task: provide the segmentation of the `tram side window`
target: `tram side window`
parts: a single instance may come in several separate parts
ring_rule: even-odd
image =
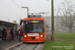
[[[49,30],[49,29],[45,23],[45,32],[48,32]]]

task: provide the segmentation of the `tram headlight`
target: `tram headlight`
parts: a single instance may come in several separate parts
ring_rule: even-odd
[[[26,37],[26,35],[23,36]]]
[[[41,35],[39,36],[43,37],[45,36]]]

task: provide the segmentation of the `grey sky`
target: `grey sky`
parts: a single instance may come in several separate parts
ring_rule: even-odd
[[[14,20],[16,20],[18,24],[19,23],[19,20],[20,18],[26,18],[27,15],[26,15],[26,9],[21,8],[23,6],[29,7],[29,11],[30,13],[38,13],[38,12],[49,12],[49,13],[51,12],[51,0],[13,0],[14,2],[12,2],[12,0],[0,0],[0,20],[5,20],[5,21],[8,21],[8,18],[10,22],[13,22]],[[54,0],[54,6],[56,9],[57,5],[61,4],[64,0]],[[15,2],[16,4],[13,3]],[[18,4],[16,5],[16,4]],[[18,5],[18,6],[17,5]],[[19,8],[20,7],[20,8]]]

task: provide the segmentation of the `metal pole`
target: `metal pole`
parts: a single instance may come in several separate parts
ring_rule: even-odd
[[[51,12],[52,20],[52,41],[54,41],[54,5],[53,0],[51,0],[51,10],[52,14]]]
[[[27,16],[28,18],[29,11],[28,6],[27,9]]]
[[[23,8],[27,8],[27,16],[28,18],[29,11],[28,7],[21,7]]]

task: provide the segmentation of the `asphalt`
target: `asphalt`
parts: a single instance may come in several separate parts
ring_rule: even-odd
[[[18,40],[19,39],[11,40],[9,39],[5,41],[2,41],[0,38],[0,50],[4,50],[8,48],[21,42],[23,42]]]
[[[5,41],[2,41],[0,38],[0,50],[7,50],[11,47],[13,47],[20,44],[21,43],[23,42],[18,40],[19,39],[11,40],[9,39]],[[44,44],[41,44],[37,46],[38,47],[34,49],[36,50],[43,50],[44,46]],[[46,40],[50,40],[51,39],[49,35]],[[41,48],[41,46],[42,46],[42,47]]]

